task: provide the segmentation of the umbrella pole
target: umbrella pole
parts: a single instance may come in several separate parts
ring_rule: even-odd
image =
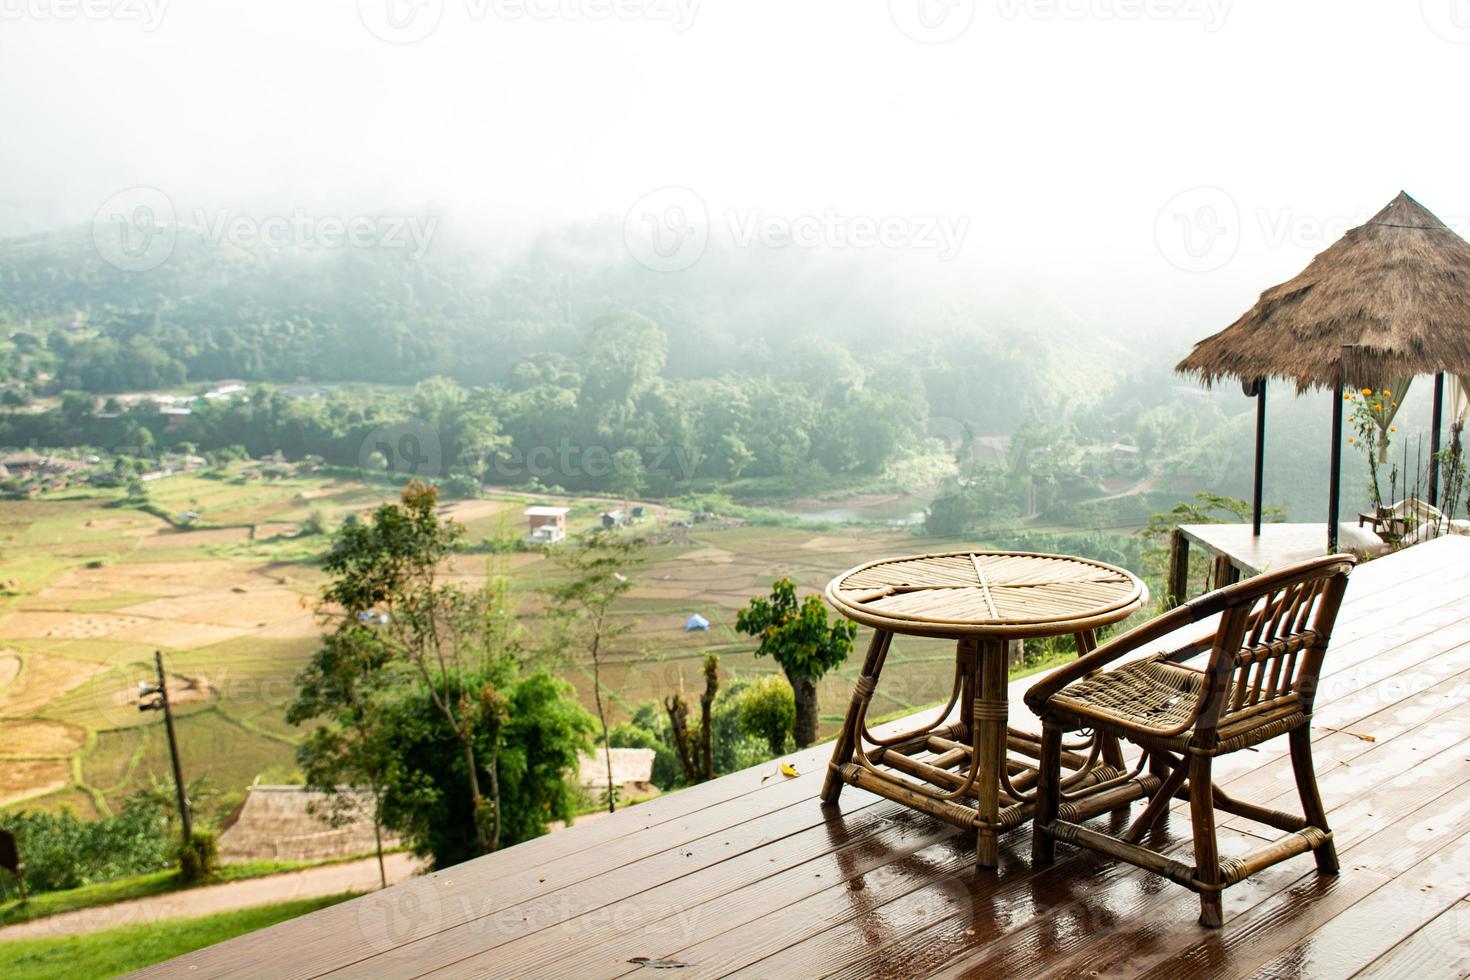
[[[1338,549],[1341,448],[1343,437],[1343,422],[1344,388],[1343,382],[1339,379],[1334,388],[1332,434],[1332,443],[1330,457],[1330,483],[1328,509],[1328,554],[1336,554]]]
[[[1260,537],[1262,528],[1264,451],[1265,424],[1266,418],[1266,379],[1258,379],[1256,392],[1257,408],[1255,443],[1253,510],[1253,536]]]
[[[1428,479],[1428,501],[1431,506],[1438,507],[1440,466],[1439,457],[1441,442],[1444,372],[1435,375],[1430,441],[1431,458]]]

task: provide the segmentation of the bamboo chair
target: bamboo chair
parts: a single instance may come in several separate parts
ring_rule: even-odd
[[[1025,701],[1044,723],[1032,858],[1041,865],[1053,861],[1056,840],[1090,848],[1162,875],[1200,894],[1202,926],[1222,925],[1222,890],[1284,859],[1312,850],[1320,874],[1337,874],[1338,860],[1313,770],[1309,726],[1319,673],[1354,558],[1341,554],[1301,563],[1220,589],[1188,602],[1059,669],[1029,690]],[[1079,800],[1087,791],[1068,793],[1060,780],[1063,733],[1081,729],[1117,736],[1142,748],[1138,772],[1146,763],[1163,784],[1121,838],[1081,826]],[[1248,748],[1283,734],[1289,737],[1291,758],[1304,818],[1235,799],[1214,786],[1210,773],[1214,757]],[[1141,844],[1178,797],[1190,801],[1195,859],[1193,867]],[[1217,851],[1216,809],[1285,831],[1285,836],[1242,857],[1221,859]],[[1101,668],[1181,627],[1218,615],[1213,632],[1174,652],[1147,656],[1105,673]],[[1208,652],[1204,669],[1186,663]]]

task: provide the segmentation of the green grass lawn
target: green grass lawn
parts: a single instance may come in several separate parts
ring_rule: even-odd
[[[25,980],[61,977],[76,980],[113,977],[355,897],[354,892],[341,895],[295,901],[195,918],[134,925],[78,936],[0,942],[0,975],[10,980]]]

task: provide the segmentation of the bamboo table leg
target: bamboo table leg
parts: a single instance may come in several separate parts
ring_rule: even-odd
[[[1006,644],[1004,640],[986,638],[981,641],[979,652],[979,692],[972,706],[975,751],[981,760],[977,779],[977,862],[981,867],[996,868],[999,862],[998,854],[1000,773],[1006,762],[1008,699]]]
[[[855,686],[848,713],[835,744],[832,758],[825,777],[821,798],[824,803],[837,804],[844,784],[840,771],[841,767],[852,760],[859,733],[856,729],[862,710],[874,692],[887,636],[886,631],[875,629],[870,640],[862,672]]]

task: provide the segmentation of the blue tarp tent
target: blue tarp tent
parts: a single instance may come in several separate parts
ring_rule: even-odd
[[[690,617],[686,624],[686,631],[702,630],[707,631],[710,627],[710,622],[701,615],[696,613]]]

